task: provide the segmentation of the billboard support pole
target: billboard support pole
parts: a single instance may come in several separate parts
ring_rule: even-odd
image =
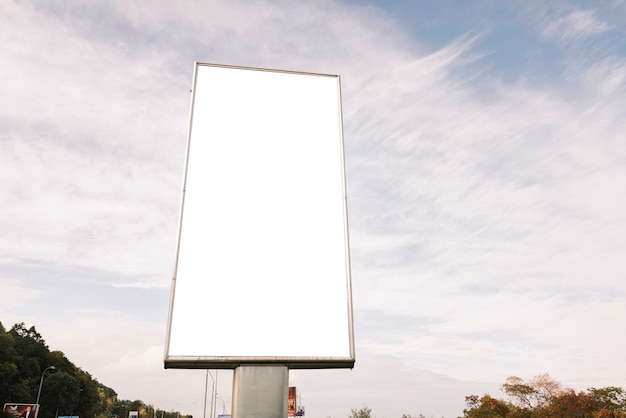
[[[232,418],[283,418],[287,417],[288,395],[288,367],[284,365],[246,365],[235,368],[233,382],[232,409]]]

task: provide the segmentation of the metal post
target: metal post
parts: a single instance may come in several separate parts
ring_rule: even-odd
[[[48,366],[42,373],[40,381],[36,402],[37,406],[39,403],[41,391],[45,373],[48,370],[53,370],[57,369],[53,366]]]
[[[207,402],[208,382],[208,377],[210,376],[212,380],[211,402],[210,417],[210,418],[214,418],[213,409],[213,405],[214,401],[213,398],[213,394],[215,390],[215,380],[212,375],[212,373],[211,375],[208,369],[206,370],[205,387],[204,407],[203,414],[203,418],[206,418],[206,406]]]
[[[203,412],[203,418],[206,418],[206,404],[207,398],[208,380],[208,369],[206,370],[205,383],[205,388]]]
[[[226,408],[224,399],[218,394],[216,394],[216,395],[222,403],[222,415],[226,415]],[[219,415],[218,416],[219,418]]]
[[[235,367],[233,382],[232,413],[232,418],[287,418],[288,390],[288,367],[280,365],[251,365]]]
[[[218,370],[215,370],[215,374],[214,387],[212,395],[212,399],[211,403],[212,407],[212,418],[216,418],[217,414],[216,413],[216,406],[217,398],[216,400],[217,390],[218,374]]]

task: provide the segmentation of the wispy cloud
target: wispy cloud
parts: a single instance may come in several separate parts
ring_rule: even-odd
[[[543,31],[543,35],[557,40],[561,42],[567,42],[603,33],[611,29],[612,26],[598,18],[593,10],[575,10],[562,17],[558,17],[547,24]]]
[[[476,48],[466,42],[460,50],[452,46],[428,57],[413,59],[403,56],[393,61],[392,71],[373,74],[363,90],[373,90],[351,103],[353,109],[346,137],[357,142],[348,148],[350,185],[354,236],[356,306],[362,309],[381,309],[401,315],[414,316],[416,321],[425,314],[444,321],[429,328],[427,337],[418,332],[404,337],[403,356],[417,365],[435,364],[447,373],[466,373],[466,377],[482,375],[486,361],[492,371],[506,367],[520,370],[566,363],[557,359],[561,341],[538,329],[572,329],[568,319],[582,312],[600,322],[613,319],[615,303],[623,298],[626,288],[619,283],[626,219],[619,209],[624,205],[624,169],[619,120],[625,116],[625,107],[604,89],[588,89],[590,72],[569,72],[572,82],[564,88],[488,82],[481,77],[467,84],[468,72],[455,70],[470,61],[478,72],[480,61],[462,59]],[[571,360],[577,350],[597,351],[590,342],[594,330],[583,326],[580,331],[589,336],[573,344],[565,357]],[[606,71],[614,76],[597,81],[621,87],[621,66],[599,67],[596,74]],[[399,350],[398,346],[376,339],[377,351]],[[510,360],[524,351],[534,354],[514,365]],[[500,339],[501,329],[508,329],[514,338]],[[617,353],[607,348],[606,358],[615,358]],[[474,369],[469,358],[482,357]],[[483,338],[464,337],[465,330]],[[443,349],[447,361],[438,362]]]
[[[168,287],[172,264],[185,141],[192,62],[200,60],[342,73],[339,61],[346,52],[362,60],[347,65],[355,69],[385,59],[370,53],[373,44],[382,52],[394,39],[390,25],[362,12],[360,16],[388,30],[388,36],[379,40],[358,19],[320,18],[321,8],[302,6],[289,11],[271,2],[254,6],[232,3],[201,6],[197,3],[173,6],[164,1],[161,7],[108,7],[104,4],[76,7],[47,2],[41,9],[10,4],[3,6],[12,16],[0,41],[7,64],[0,71],[3,78],[17,81],[3,87],[3,105],[2,174],[12,179],[2,191],[3,213],[0,218],[6,238],[0,244],[5,261],[28,259],[113,271],[136,277],[135,284]],[[339,15],[359,10],[328,3]],[[301,28],[299,37],[288,36],[294,24]],[[22,33],[19,44],[10,34]]]
[[[616,362],[624,345],[625,285],[620,274],[626,266],[623,255],[626,244],[626,150],[623,139],[625,68],[623,54],[603,44],[562,57],[559,73],[545,75],[540,86],[522,74],[512,81],[486,65],[480,41],[491,33],[461,37],[430,51],[373,8],[328,1],[323,4],[298,2],[162,2],[140,5],[117,2],[75,7],[49,2],[36,6],[4,2],[0,71],[4,81],[1,98],[0,169],[4,187],[0,188],[0,256],[4,266],[32,260],[78,276],[87,270],[102,273],[101,281],[122,285],[168,287],[172,266],[186,132],[192,64],[194,60],[335,73],[341,73],[358,350],[374,353],[382,365],[425,368],[464,378],[501,380],[506,375],[550,372],[559,377],[599,385],[597,378],[621,380],[624,371]],[[570,10],[548,20],[540,13],[534,37],[572,43],[619,30],[617,25],[603,21],[598,10]],[[132,352],[101,353],[103,364],[157,363],[154,346],[162,340],[158,325],[141,337],[153,342]],[[101,328],[127,319],[110,313]],[[74,324],[87,334],[92,319]]]
[[[11,312],[25,310],[40,297],[41,293],[40,291],[32,288],[25,287],[18,281],[4,275],[0,275],[0,292],[4,295],[2,301],[0,308],[1,321],[6,329],[7,329],[14,324],[5,322],[8,318]]]

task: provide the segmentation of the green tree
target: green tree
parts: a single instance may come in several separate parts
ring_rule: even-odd
[[[601,409],[608,411],[611,414],[616,417],[621,417],[626,415],[626,392],[620,387],[609,386],[610,387],[599,388],[601,389],[591,388],[588,390],[593,399]]]
[[[0,321],[0,401],[22,403],[35,403],[43,371],[54,365],[55,371],[46,373],[43,382],[40,401],[39,418],[53,418],[57,415],[77,415],[84,418],[109,418],[116,415],[121,418],[127,418],[129,410],[138,410],[141,418],[151,418],[156,414],[153,406],[144,404],[141,400],[131,401],[118,400],[115,391],[93,379],[91,375],[75,365],[60,351],[50,351],[44,339],[34,326],[28,327],[23,323],[15,324],[8,332]],[[158,418],[192,418],[175,411],[155,411]],[[0,418],[6,418],[5,413]]]
[[[95,418],[110,418],[113,414],[113,409],[117,400],[117,393],[112,389],[107,387],[101,383],[97,382],[96,388],[98,396],[97,404],[93,407]]]
[[[79,409],[80,387],[78,380],[74,376],[64,371],[58,370],[45,379],[42,391],[41,400],[41,405],[40,418],[52,418],[59,415],[71,415]]]
[[[16,398],[15,393],[18,392],[22,392],[22,396],[26,397],[28,391],[27,387],[17,388],[20,383],[18,370],[16,362],[17,358],[13,336],[7,333],[4,329],[0,322],[0,399],[5,400]]]
[[[80,389],[78,406],[75,410],[74,414],[83,417],[92,417],[101,413],[97,408],[100,403],[100,398],[98,388],[99,383],[93,379],[90,374],[79,368],[75,368],[73,375],[78,382]]]
[[[365,406],[359,409],[351,409],[351,414],[347,416],[350,418],[372,418],[371,415],[371,408]]]
[[[49,351],[42,337],[34,327],[27,329],[24,323],[15,324],[7,333],[3,325],[0,329],[0,391],[1,399],[9,399],[13,402],[22,402],[27,403],[35,401],[41,374],[44,368],[49,365]]]

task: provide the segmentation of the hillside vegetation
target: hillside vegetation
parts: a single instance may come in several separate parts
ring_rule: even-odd
[[[126,418],[129,411],[139,411],[139,418],[177,418],[181,415],[176,411],[155,410],[153,406],[144,404],[141,400],[118,400],[115,390],[97,381],[86,371],[75,365],[59,350],[50,351],[44,339],[36,330],[34,326],[27,328],[24,323],[16,324],[7,331],[0,321],[0,405],[7,403],[35,404],[43,371],[50,366],[55,367],[46,372],[40,396],[40,410],[37,418],[54,418],[58,416],[78,416],[86,418],[109,418],[113,417]]]

